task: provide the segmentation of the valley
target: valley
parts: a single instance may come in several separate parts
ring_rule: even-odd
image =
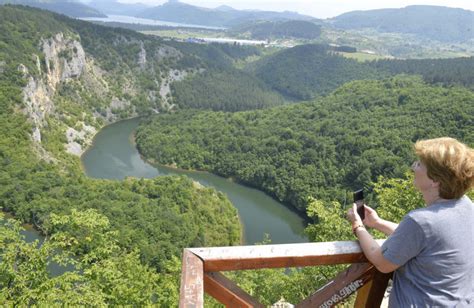
[[[303,218],[280,203],[257,190],[240,185],[229,179],[222,178],[209,173],[194,171],[189,171],[177,169],[155,164],[151,165],[143,161],[131,140],[135,130],[139,124],[139,119],[133,119],[119,122],[106,127],[97,134],[92,145],[81,158],[82,164],[87,175],[94,178],[122,180],[127,177],[146,178],[153,178],[157,176],[179,175],[189,177],[201,185],[214,188],[227,196],[234,207],[238,210],[243,234],[240,242],[244,245],[251,245],[264,240],[267,234],[274,244],[305,242],[304,229],[305,223]]]
[[[399,18],[378,28],[359,19],[377,20],[376,10],[360,17],[356,13],[325,20],[291,12],[250,11],[228,8],[204,9],[176,1],[152,9],[142,5],[107,3],[89,5],[112,16],[130,10],[131,18],[146,17],[180,24],[176,26],[131,24],[129,20],[93,23],[35,8],[8,4],[0,6],[0,250],[0,305],[15,306],[35,305],[96,306],[120,305],[174,307],[178,303],[182,248],[318,241],[353,240],[353,236],[344,217],[353,190],[365,188],[368,202],[387,218],[398,222],[406,212],[424,205],[411,184],[412,143],[419,139],[449,135],[474,146],[474,60],[473,37],[450,17],[469,18],[471,11],[448,8],[433,9],[447,15],[445,31],[434,37],[432,30],[420,31],[412,21],[402,30],[392,24],[414,13],[410,7],[388,12]],[[292,270],[266,270],[225,273],[267,306],[277,302],[281,296],[294,303],[321,287],[341,266]],[[267,44],[256,46],[198,41],[201,37],[264,40]],[[45,238],[42,245],[23,239],[22,225],[26,223]],[[415,9],[431,30],[433,6]],[[51,263],[66,266],[68,271],[51,275]],[[202,28],[202,19],[208,19],[207,28]],[[211,300],[208,307],[220,307]],[[456,30],[461,35],[449,39]]]

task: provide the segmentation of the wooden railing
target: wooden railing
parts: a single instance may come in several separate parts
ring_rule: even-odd
[[[351,294],[357,292],[355,307],[379,307],[391,275],[378,272],[367,260],[361,251],[359,244],[355,241],[335,242],[252,246],[243,246],[204,248],[192,248],[184,249],[183,255],[180,297],[180,307],[204,307],[204,291],[228,307],[266,307],[239,287],[220,272],[221,271],[273,268],[281,268],[344,264],[352,264],[346,270],[340,273],[323,287],[295,306],[300,307],[330,307],[341,302]],[[378,241],[380,245],[384,241]]]

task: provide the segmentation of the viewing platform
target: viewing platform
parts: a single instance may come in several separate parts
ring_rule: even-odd
[[[186,248],[183,253],[180,298],[180,307],[184,308],[197,307],[204,307],[204,292],[210,295],[227,307],[266,307],[221,273],[221,271],[231,271],[270,268],[284,268],[344,264],[351,264],[347,269],[341,272],[324,286],[299,303],[292,303],[297,307],[331,307],[342,302],[352,294],[358,292],[354,307],[380,307],[391,274],[383,274],[376,270],[374,266],[367,261],[357,241],[339,241],[337,242],[329,242],[294,244],[242,246],[203,248]],[[381,245],[385,240],[376,240]]]

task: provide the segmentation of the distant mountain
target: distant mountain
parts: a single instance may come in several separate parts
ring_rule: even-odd
[[[72,17],[107,17],[103,13],[85,4],[73,1],[63,0],[0,0],[0,5],[9,4],[13,4],[29,6],[51,11],[62,14]]]
[[[237,34],[249,34],[251,38],[262,40],[273,38],[291,38],[314,39],[318,38],[321,33],[321,26],[309,21],[299,20],[291,20],[287,21],[257,21],[257,22],[239,25],[230,29],[230,33]]]
[[[91,1],[88,5],[106,14],[115,15],[119,15],[134,16],[144,11],[145,10],[150,8],[150,6],[145,4],[139,3],[121,3],[115,0],[102,0],[100,1]]]
[[[220,6],[215,8],[215,10],[222,11],[235,11],[235,9],[227,5],[222,5]]]
[[[303,15],[293,12],[278,12],[246,10],[237,10],[227,6],[221,6],[215,9],[199,7],[175,1],[170,1],[164,4],[147,10],[141,13],[136,15],[137,17],[162,20],[167,21],[208,26],[223,27],[230,27],[239,24],[259,20],[313,20],[313,17]]]
[[[346,13],[329,20],[335,27],[345,29],[351,29],[372,28],[381,32],[395,32],[415,34],[424,37],[440,41],[449,42],[464,42],[474,39],[474,12],[467,10],[437,6],[414,5],[399,9],[384,9],[365,11],[355,11]]]

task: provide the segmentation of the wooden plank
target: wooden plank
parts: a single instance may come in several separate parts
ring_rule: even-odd
[[[183,249],[182,268],[180,292],[179,308],[199,308],[204,306],[204,300],[203,261],[188,249]]]
[[[338,276],[323,287],[304,300],[296,306],[297,308],[308,307],[317,307],[326,308],[333,307],[335,304],[340,303],[350,295],[355,292],[365,284],[371,280],[376,270],[374,266],[369,263],[361,263],[357,264],[353,264],[346,270],[338,274]]]
[[[389,281],[392,277],[393,273],[384,274],[376,270],[373,278],[370,283],[366,284],[364,287],[359,290],[354,307],[358,307],[362,308],[364,307],[373,308],[380,307]]]
[[[241,246],[224,247],[202,248],[191,248],[190,250],[204,260],[204,270],[207,272],[267,268],[278,268],[341,264],[348,263],[356,263],[367,262],[357,241],[342,241],[338,242],[311,243],[297,244]],[[384,240],[377,240],[381,246]]]
[[[223,304],[227,307],[234,307],[238,308],[243,307],[266,307],[260,303],[250,295],[241,289],[239,286],[219,272],[213,272],[211,273],[206,273],[204,277],[204,284],[205,292],[213,297]]]
[[[370,280],[362,287],[358,290],[356,300],[354,304],[354,308],[364,308],[365,306],[366,301],[367,303],[369,292],[370,294],[370,290],[373,284],[373,280]]]

